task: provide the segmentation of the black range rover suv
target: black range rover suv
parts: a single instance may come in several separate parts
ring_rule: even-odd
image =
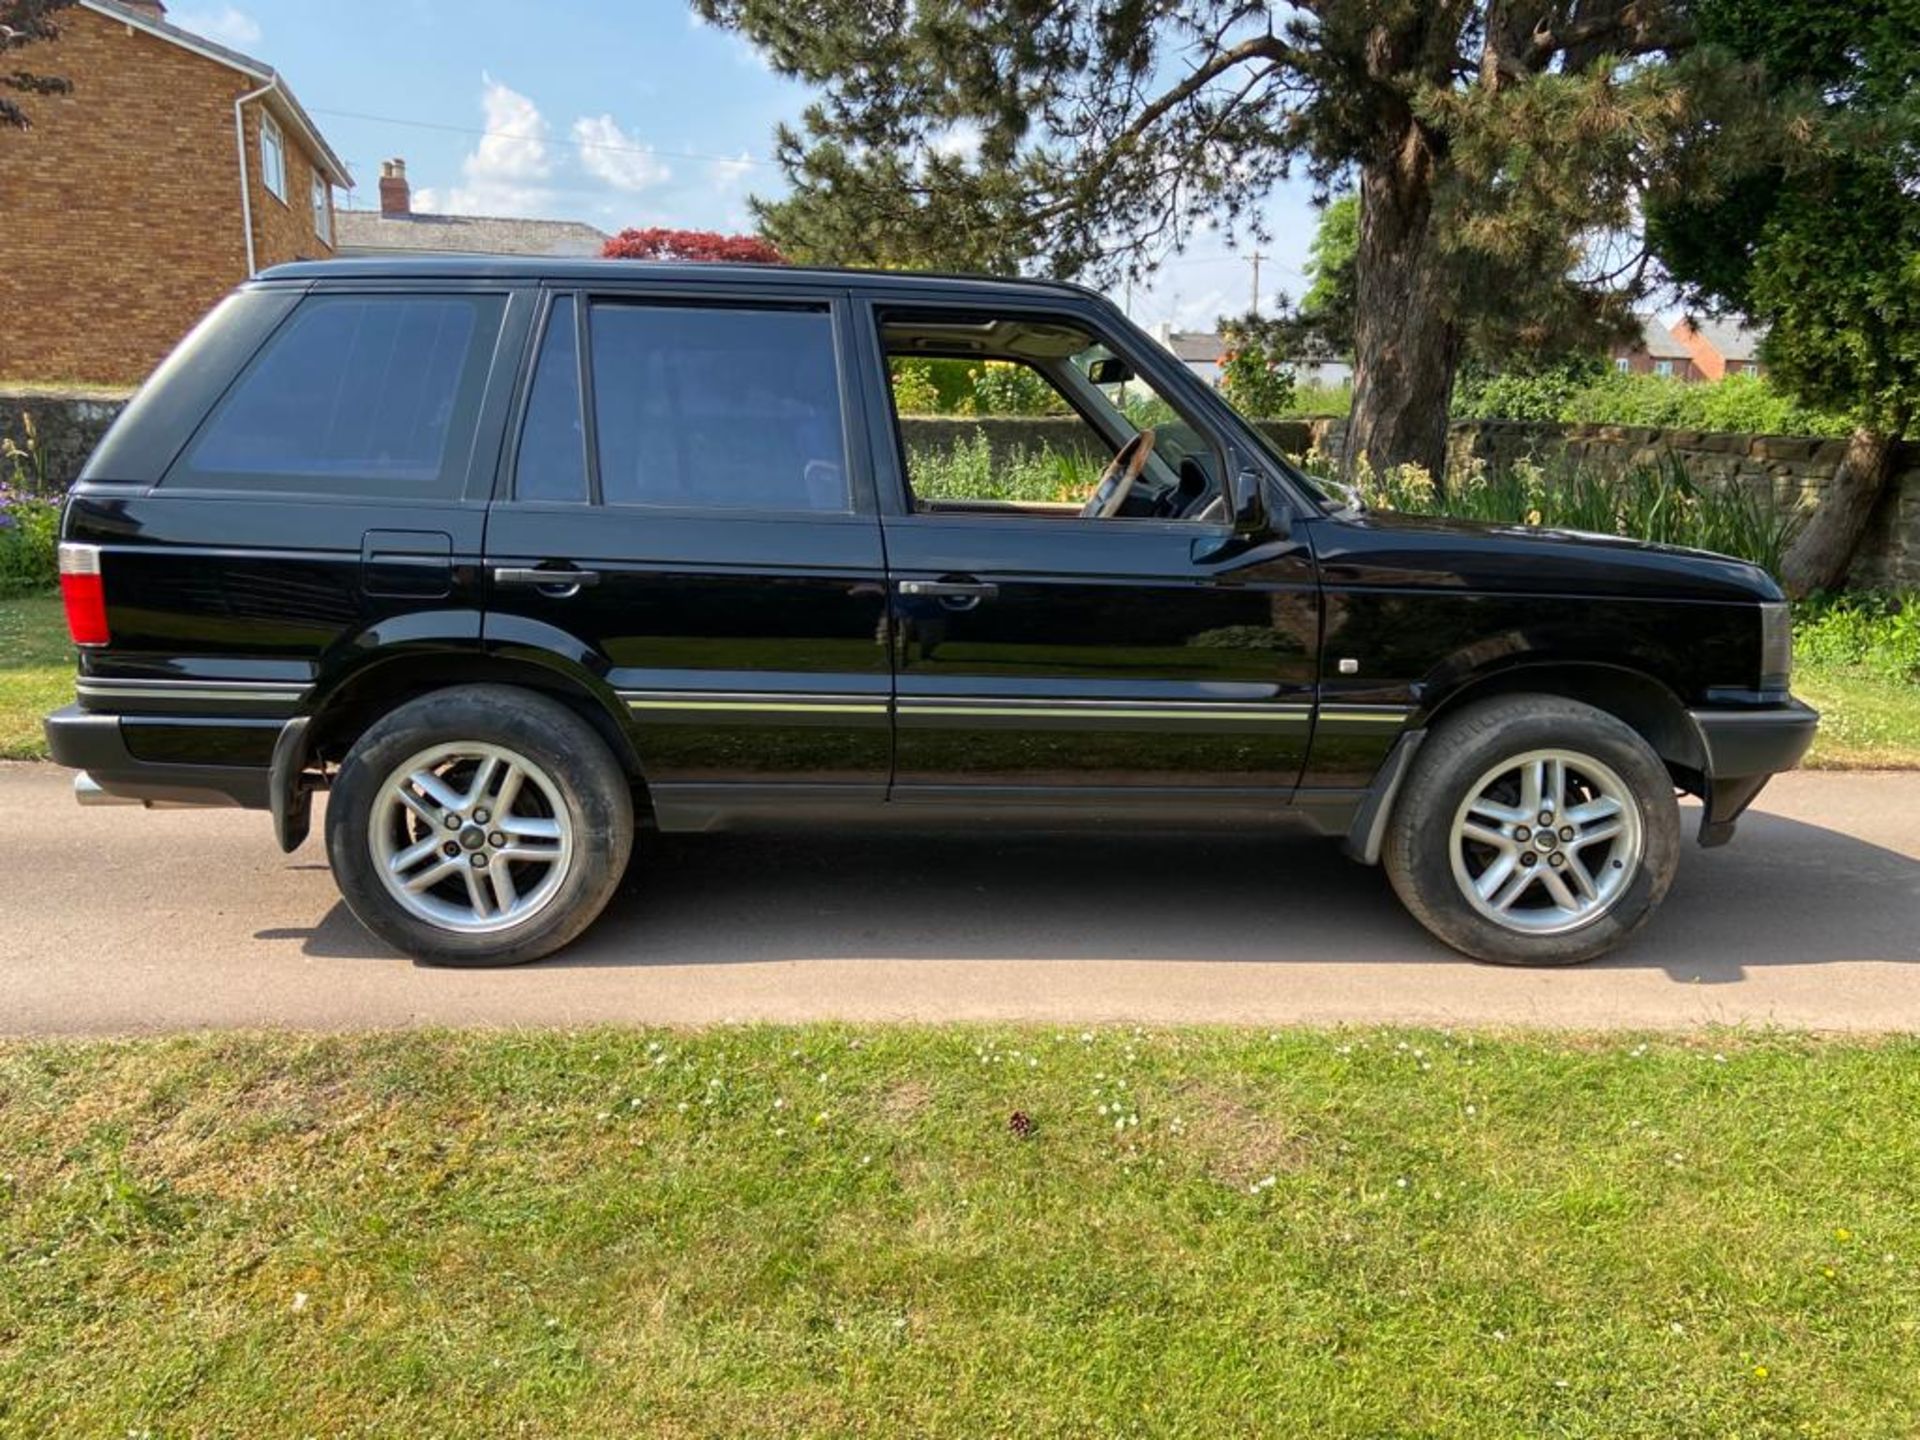
[[[362,922],[401,950],[437,964],[508,964],[549,954],[589,926],[622,876],[637,824],[678,831],[758,824],[1312,825],[1386,870],[1409,911],[1445,942],[1486,961],[1565,964],[1600,954],[1642,924],[1671,883],[1681,838],[1676,789],[1702,797],[1701,843],[1721,843],[1771,774],[1799,760],[1817,717],[1790,697],[1788,610],[1773,580],[1748,563],[1617,539],[1370,513],[1301,473],[1216,396],[1095,294],[1069,285],[776,268],[441,260],[310,263],[274,269],[225,300],[146,384],[90,460],[66,507],[60,565],[79,662],[77,703],[46,721],[82,802],[232,803],[267,810],[283,850],[303,841],[314,792],[327,789],[326,845],[340,888]],[[1093,459],[1048,499],[1021,494],[1006,446],[895,412],[893,378],[942,357],[1052,397],[1049,453]]]

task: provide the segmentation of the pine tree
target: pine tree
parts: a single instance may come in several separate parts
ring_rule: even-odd
[[[1920,134],[1911,96],[1920,92],[1920,0],[1864,0],[1842,7],[1823,0],[1701,0],[1698,25],[1709,40],[1761,66],[1787,122],[1778,127],[1779,144],[1717,198],[1674,201],[1654,209],[1649,233],[1666,267],[1703,310],[1739,312],[1770,327],[1761,352],[1771,380],[1807,403],[1852,414],[1856,428],[1825,497],[1784,558],[1782,579],[1794,594],[1840,585],[1890,476],[1893,446],[1920,414]]]
[[[1379,466],[1412,461],[1440,470],[1454,370],[1467,342],[1564,345],[1572,334],[1619,328],[1646,273],[1642,254],[1596,254],[1589,237],[1635,235],[1642,206],[1666,191],[1707,191],[1715,157],[1739,136],[1754,99],[1743,69],[1697,49],[1684,0],[1302,0],[1286,7],[1239,0],[693,0],[703,18],[745,34],[777,70],[817,86],[824,96],[776,140],[792,193],[758,208],[763,233],[796,259],[1048,272],[1103,281],[1147,271],[1207,223],[1258,240],[1260,207],[1277,181],[1302,169],[1325,198],[1350,187],[1360,198],[1354,259],[1356,388],[1350,450]]]

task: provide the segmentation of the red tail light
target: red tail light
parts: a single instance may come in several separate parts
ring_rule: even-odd
[[[58,551],[60,582],[71,639],[77,646],[102,646],[109,642],[110,636],[101,570],[101,552],[97,546],[62,543]]]

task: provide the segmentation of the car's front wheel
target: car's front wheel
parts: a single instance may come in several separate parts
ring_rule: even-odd
[[[1473,705],[1444,720],[1426,740],[1395,806],[1382,856],[1391,882],[1413,916],[1446,943],[1477,959],[1504,964],[1565,965],[1593,958],[1616,946],[1644,922],[1669,888],[1678,860],[1679,829],[1674,787],[1664,765],[1640,735],[1617,718],[1585,703],[1548,695],[1517,695]]]
[[[514,687],[477,685],[436,692],[399,707],[367,730],[344,761],[329,799],[326,836],[330,863],[344,899],[363,924],[394,947],[427,963],[460,966],[510,965],[539,958],[570,942],[596,918],[617,886],[632,847],[632,797],[627,778],[593,729],[562,704]]]

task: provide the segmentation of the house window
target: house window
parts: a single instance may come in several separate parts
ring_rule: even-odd
[[[267,190],[284,203],[287,199],[285,148],[281,130],[272,116],[263,113],[261,129],[261,155],[263,179]]]
[[[330,246],[333,242],[331,226],[329,186],[323,177],[316,175],[312,183],[312,205],[314,230],[319,239]]]
[[[1619,356],[1614,358],[1614,367],[1617,372],[1623,374],[1629,373],[1631,366],[1630,358],[1626,356]]]
[[[1675,372],[1674,362],[1669,359],[1655,360],[1654,369],[1655,374],[1666,377],[1672,377]]]

